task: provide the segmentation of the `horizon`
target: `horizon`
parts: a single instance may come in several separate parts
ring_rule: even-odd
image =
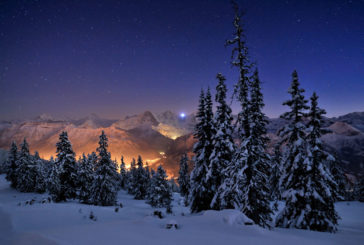
[[[152,111],[148,110],[141,110],[140,113],[129,114],[127,115],[123,115],[119,117],[102,117],[104,116],[97,114],[99,113],[92,112],[89,114],[81,116],[75,117],[68,117],[66,116],[62,117],[58,117],[50,113],[43,113],[27,118],[18,118],[4,119],[0,119],[0,121],[6,122],[7,121],[11,122],[16,121],[28,121],[35,120],[43,116],[50,117],[50,120],[58,121],[77,120],[85,119],[94,116],[98,117],[99,119],[110,120],[123,120],[125,119],[143,114],[147,112],[151,112],[154,116],[167,112],[171,112],[173,113],[178,117],[180,117],[180,114],[186,114],[182,117],[189,117],[193,115],[197,112],[190,112],[192,113],[184,112],[185,111],[178,112],[170,110],[168,110],[157,112]],[[350,114],[360,113],[364,113],[364,109],[363,111],[355,111],[349,112],[342,114],[330,116],[328,114],[324,117],[331,119],[332,118],[336,118]],[[266,115],[270,119],[279,119],[280,115],[273,117]],[[233,112],[233,115],[235,116],[238,114]]]

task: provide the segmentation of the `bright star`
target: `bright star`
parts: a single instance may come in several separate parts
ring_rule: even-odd
[[[180,113],[180,117],[183,118],[187,117],[186,116],[185,113]]]

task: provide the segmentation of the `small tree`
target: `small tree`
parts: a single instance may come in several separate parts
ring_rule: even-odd
[[[92,162],[92,158],[88,157],[86,157],[84,153],[82,157],[83,158],[79,161],[78,176],[80,185],[79,194],[79,198],[81,202],[86,203],[90,203],[91,192],[91,188],[95,177],[93,168],[94,166]]]
[[[56,145],[57,147],[57,157],[54,164],[50,177],[50,188],[49,190],[52,197],[55,202],[65,201],[69,198],[73,199],[77,197],[78,181],[77,169],[74,150],[73,152],[72,146],[68,138],[68,133],[64,131],[59,135],[59,140]]]
[[[35,164],[36,169],[35,170],[36,174],[35,181],[35,189],[34,187],[35,192],[42,193],[46,192],[47,186],[48,170],[46,169],[45,162],[44,160],[40,158],[39,153],[36,151],[33,157],[33,160]]]
[[[127,177],[127,172],[124,160],[124,159],[123,155],[121,158],[120,171],[121,183],[121,187],[122,189],[126,189],[128,180]]]
[[[6,163],[6,179],[11,182],[11,187],[16,188],[17,184],[17,180],[18,178],[17,174],[18,164],[18,153],[17,146],[15,142],[12,142],[11,147],[9,151],[8,156]]]
[[[183,198],[184,196],[184,203],[187,207],[188,203],[188,198],[190,186],[190,178],[188,168],[188,158],[187,154],[183,154],[180,161],[180,167],[178,180],[179,188],[180,193]]]
[[[333,159],[329,161],[329,166],[330,172],[336,184],[332,187],[333,191],[333,197],[335,201],[341,201],[345,200],[347,195],[346,190],[347,180],[344,171],[341,167],[341,164],[339,159],[336,153],[333,155]]]
[[[29,147],[27,142],[25,138],[21,146],[21,149],[18,162],[17,175],[18,176],[17,183],[17,190],[21,191],[22,192],[33,192],[35,191],[35,187],[36,181],[35,183],[37,173],[36,164],[35,166],[34,160],[31,156],[29,152]]]
[[[274,155],[272,159],[272,167],[269,181],[270,185],[270,190],[271,200],[274,201],[274,208],[277,209],[278,207],[278,200],[281,200],[281,195],[280,178],[282,173],[281,166],[281,157],[280,146],[276,145],[274,149]]]
[[[134,158],[133,158],[130,165],[130,168],[127,174],[128,178],[128,186],[127,184],[128,193],[133,195],[135,194],[136,186],[136,178],[137,180],[136,174],[137,176],[136,162]]]
[[[135,196],[134,198],[138,200],[141,200],[146,198],[147,192],[149,185],[149,173],[146,172],[146,170],[143,165],[143,161],[141,157],[142,156],[138,156],[137,164],[138,168],[136,170],[135,183],[134,181],[135,187],[134,185],[135,191],[134,189]]]
[[[108,140],[103,130],[99,141],[99,146],[96,151],[99,153],[97,167],[94,180],[91,189],[91,195],[90,199],[91,203],[97,205],[106,206],[110,206],[116,204],[117,199],[118,183],[118,175],[115,164],[111,160],[110,154],[107,150],[108,146]]]
[[[162,166],[160,165],[157,170],[157,171],[153,176],[151,180],[151,183],[149,191],[150,191],[148,203],[153,207],[163,208],[171,209],[172,193],[172,192],[168,183],[166,173]]]

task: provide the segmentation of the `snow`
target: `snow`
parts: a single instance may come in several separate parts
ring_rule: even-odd
[[[211,245],[218,244],[306,244],[361,244],[364,238],[364,203],[354,202],[341,202],[336,204],[337,211],[342,218],[339,222],[339,231],[335,234],[292,229],[275,228],[271,230],[261,228],[255,225],[243,225],[248,219],[242,214],[236,210],[208,211],[191,215],[186,207],[179,205],[183,203],[182,198],[176,192],[174,196],[173,209],[174,215],[165,215],[165,209],[156,209],[151,207],[142,200],[135,200],[123,190],[118,193],[118,201],[124,205],[116,212],[114,207],[103,207],[81,204],[76,201],[64,203],[38,203],[49,196],[45,194],[20,193],[10,188],[4,175],[0,175],[0,245],[13,244],[148,244],[168,245],[173,244],[207,244]],[[165,218],[161,219],[153,215],[154,210],[162,211]],[[166,229],[166,224],[177,224],[179,229]],[[25,205],[26,200],[36,199],[34,205]],[[88,217],[92,211],[97,220],[92,220]],[[282,202],[278,207],[282,208]]]

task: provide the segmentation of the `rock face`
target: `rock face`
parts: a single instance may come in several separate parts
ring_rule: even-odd
[[[26,137],[33,153],[36,149],[42,157],[48,158],[52,155],[55,156],[56,144],[60,132],[66,130],[76,153],[79,157],[83,153],[89,153],[96,150],[99,136],[103,129],[109,139],[109,149],[112,155],[112,159],[120,160],[122,154],[124,156],[127,164],[139,155],[153,167],[161,163],[166,170],[169,176],[177,176],[180,157],[186,151],[191,159],[192,155],[192,148],[195,142],[192,134],[195,123],[195,118],[193,114],[182,118],[170,110],[156,115],[147,111],[141,114],[127,117],[120,120],[103,119],[94,114],[78,120],[56,120],[47,115],[42,115],[32,120],[20,122],[0,122],[0,148],[7,150],[14,139],[18,144]],[[326,124],[332,132],[322,137],[329,149],[337,152],[348,172],[356,174],[364,171],[364,112],[362,113],[352,113],[336,118],[327,119]],[[279,140],[275,133],[286,123],[281,119],[271,119],[268,128],[268,135],[271,140],[270,147]]]

